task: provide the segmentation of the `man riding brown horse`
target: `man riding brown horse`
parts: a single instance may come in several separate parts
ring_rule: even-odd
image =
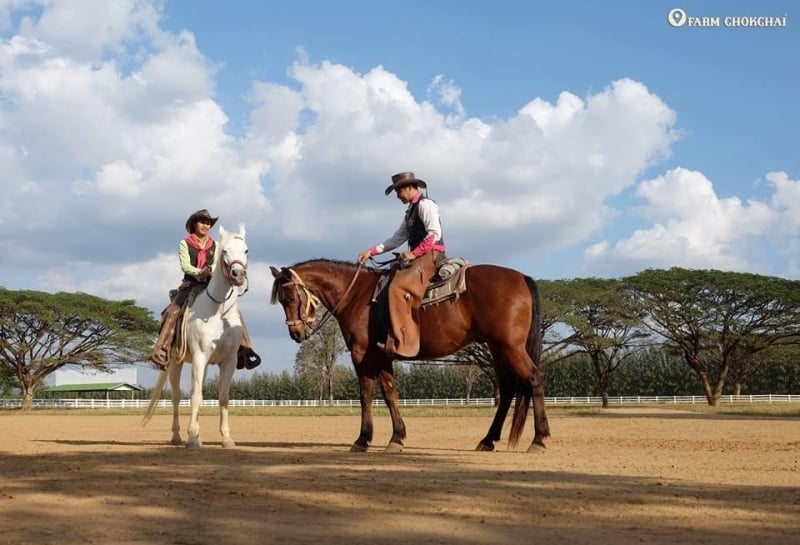
[[[422,299],[439,263],[445,259],[445,246],[443,238],[438,205],[419,190],[427,187],[426,182],[416,177],[412,171],[392,175],[392,184],[384,190],[387,197],[393,190],[401,202],[408,205],[403,220],[395,233],[383,242],[369,248],[358,255],[358,263],[362,264],[374,256],[396,248],[406,242],[410,249],[399,254],[400,262],[388,288],[388,302],[391,325],[385,341],[377,345],[388,354],[409,357],[415,357],[420,350],[419,309]]]

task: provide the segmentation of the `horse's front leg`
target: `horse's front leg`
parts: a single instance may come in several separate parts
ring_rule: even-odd
[[[219,385],[220,428],[220,432],[222,436],[222,446],[227,448],[236,446],[230,434],[228,407],[229,405],[229,396],[230,386],[234,372],[236,368],[237,353],[235,349],[225,363],[220,366]]]
[[[401,452],[403,449],[403,442],[406,437],[406,430],[404,422],[400,414],[398,399],[399,399],[399,394],[396,381],[393,375],[392,365],[389,361],[386,367],[379,372],[379,381],[384,400],[389,410],[392,422],[393,432],[391,439],[385,449],[386,452]]]
[[[200,409],[202,402],[202,389],[207,361],[205,354],[201,353],[194,356],[192,368],[191,409],[191,413],[188,428],[187,448],[195,448],[203,446],[200,437],[200,430],[198,418]]]
[[[372,407],[374,392],[374,378],[366,373],[361,372],[364,364],[363,362],[356,367],[359,382],[361,413],[361,422],[360,433],[350,450],[352,452],[366,452],[369,448],[369,444],[372,440],[373,436],[373,426]]]
[[[172,362],[167,372],[169,377],[171,390],[171,399],[173,411],[172,432],[171,444],[176,445],[182,445],[182,440],[180,434],[180,421],[179,409],[181,393],[180,385],[180,381],[183,364],[182,362]]]

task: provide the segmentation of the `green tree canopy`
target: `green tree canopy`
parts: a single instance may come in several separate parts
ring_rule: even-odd
[[[0,288],[0,364],[9,375],[15,378],[23,398],[22,409],[29,409],[35,390],[46,376],[67,365],[107,370],[109,364],[130,363],[145,360],[158,324],[149,310],[136,306],[132,300],[112,301],[84,293],[50,293],[23,290],[13,291]]]
[[[630,301],[623,292],[621,281],[614,279],[583,278],[549,283],[544,297],[551,302],[550,307],[556,311],[557,318],[564,325],[563,354],[566,358],[577,353],[585,353],[589,358],[595,373],[597,391],[603,400],[603,406],[608,406],[608,390],[612,374],[623,361],[635,353],[649,335],[642,329],[640,319],[635,315]]]
[[[647,270],[623,280],[645,326],[678,347],[686,362],[697,374],[710,405],[716,405],[730,374],[734,372],[736,382],[743,383],[757,367],[752,365],[755,355],[773,346],[795,344],[800,340],[800,282],[774,277],[745,273],[674,268],[667,270]]]

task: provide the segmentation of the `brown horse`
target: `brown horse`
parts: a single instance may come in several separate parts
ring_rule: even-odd
[[[494,442],[500,439],[503,424],[515,394],[516,402],[509,439],[510,447],[516,445],[523,431],[529,407],[533,400],[534,438],[527,452],[544,449],[544,438],[549,436],[549,426],[545,411],[543,383],[539,367],[542,345],[542,331],[539,292],[533,279],[515,270],[491,265],[474,265],[466,270],[467,290],[457,298],[422,308],[419,313],[421,335],[420,352],[414,359],[425,360],[447,356],[476,341],[486,341],[493,357],[500,397],[495,415],[487,434],[478,444],[476,450],[494,451]],[[313,329],[316,308],[320,302],[337,319],[359,380],[361,409],[361,430],[350,451],[366,451],[373,436],[372,408],[375,378],[379,383],[393,424],[393,433],[386,451],[402,450],[406,429],[398,407],[398,391],[393,372],[393,358],[377,348],[376,341],[385,339],[385,331],[380,325],[383,318],[371,300],[378,281],[385,270],[359,267],[352,263],[317,258],[279,269],[271,267],[273,276],[272,303],[280,302],[284,309],[290,336],[298,343],[308,338]]]

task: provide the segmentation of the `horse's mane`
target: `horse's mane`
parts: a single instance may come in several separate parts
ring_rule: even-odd
[[[309,265],[329,266],[342,269],[354,269],[358,267],[358,264],[354,262],[334,259],[322,258],[313,258],[298,262],[290,266],[281,268],[281,274],[277,277],[273,283],[270,301],[272,305],[277,303],[278,291],[280,284],[278,281],[279,278],[286,278],[291,279],[290,273],[288,273],[288,269],[293,269]],[[370,267],[364,269],[373,272],[381,272],[381,270]]]
[[[341,267],[352,268],[357,267],[357,264],[353,262],[341,260],[322,258],[314,258],[295,263],[287,268],[293,268],[302,266],[307,265],[317,264],[324,265],[329,265],[337,267]]]

